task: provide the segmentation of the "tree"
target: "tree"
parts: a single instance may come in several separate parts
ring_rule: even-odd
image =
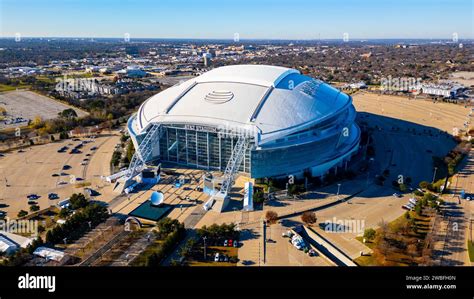
[[[88,202],[84,195],[85,194],[79,193],[77,194],[75,193],[71,195],[70,200],[70,205],[73,210],[76,210],[84,207],[88,205]]]
[[[35,116],[32,122],[31,121],[31,126],[36,129],[37,129],[43,126],[44,124],[42,118],[39,116]]]
[[[135,150],[132,140],[129,140],[129,141],[126,152],[126,157],[128,164],[131,161],[133,156],[135,152]]]
[[[45,227],[41,225],[39,225],[38,228],[38,233],[43,233],[45,231]]]
[[[404,215],[405,219],[409,220],[411,217],[409,212],[407,210]]]
[[[165,217],[157,222],[157,226],[160,233],[161,234],[165,236],[166,236],[172,232],[177,230],[178,229],[180,224],[178,220],[169,218],[170,217]]]
[[[69,209],[63,208],[59,211],[58,216],[59,217],[62,219],[63,219],[67,218],[70,215],[71,211]]]
[[[154,254],[149,255],[146,260],[145,265],[145,266],[150,267],[154,267],[158,266],[160,262],[159,258],[157,254],[153,253]]]
[[[31,205],[30,207],[30,211],[33,212],[35,212],[39,210],[41,208],[37,205]]]
[[[302,221],[307,224],[312,224],[316,223],[317,219],[315,213],[313,212],[307,211],[303,213],[301,217]]]
[[[376,231],[372,228],[369,228],[364,230],[364,233],[363,237],[369,240],[373,240],[374,239],[376,235]]]
[[[407,188],[405,184],[399,184],[399,188],[401,192],[406,192],[407,190]]]
[[[429,182],[425,181],[421,181],[419,184],[420,188],[425,189],[427,189],[430,184]]]
[[[256,189],[253,195],[253,202],[257,204],[262,203],[264,200],[264,194],[262,190],[258,189]]]
[[[64,111],[58,113],[59,116],[67,119],[68,118],[73,118],[78,116],[75,110],[71,108],[70,108],[63,110]]]
[[[420,201],[415,207],[415,211],[418,216],[421,216],[422,214],[422,206]]]
[[[270,210],[266,212],[265,217],[266,221],[270,224],[273,224],[277,222],[278,218],[278,214],[275,212]]]
[[[20,210],[17,215],[19,218],[26,216],[28,213],[28,212],[24,210]]]

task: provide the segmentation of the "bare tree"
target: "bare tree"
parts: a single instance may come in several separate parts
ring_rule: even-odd
[[[278,219],[278,214],[275,212],[270,210],[266,212],[265,217],[266,221],[270,224],[275,224]]]
[[[305,224],[310,225],[316,223],[317,219],[317,218],[314,212],[307,211],[302,214],[301,219]]]

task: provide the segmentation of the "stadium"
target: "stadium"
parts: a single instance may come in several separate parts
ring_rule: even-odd
[[[355,123],[356,112],[351,97],[323,82],[303,75],[297,70],[282,67],[261,65],[235,65],[216,68],[199,76],[171,87],[146,100],[128,122],[128,130],[137,151],[137,158],[132,159],[131,170],[134,174],[136,168],[147,163],[159,161],[224,172],[224,176],[232,177],[237,172],[247,173],[251,178],[276,177],[302,174],[308,171],[314,176],[322,176],[333,168],[344,165],[358,149],[361,131]]]

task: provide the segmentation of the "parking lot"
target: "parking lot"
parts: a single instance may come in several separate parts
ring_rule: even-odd
[[[12,91],[10,92],[6,92],[0,93],[0,107],[6,108],[7,114],[4,120],[0,122],[0,130],[10,128],[14,128],[28,125],[28,121],[33,119],[37,116],[41,117],[42,120],[52,119],[58,117],[58,113],[70,108],[74,109],[79,117],[87,115],[87,113],[81,110],[54,100],[42,95],[29,91]]]
[[[106,201],[111,199],[112,194],[108,194],[107,190],[103,190],[104,184],[101,176],[110,174],[110,161],[114,147],[118,143],[120,138],[118,134],[107,134],[94,139],[83,146],[78,154],[70,154],[70,150],[85,140],[90,140],[86,138],[76,141],[69,139],[48,144],[30,147],[24,150],[5,153],[4,157],[0,157],[0,198],[1,210],[7,212],[9,217],[15,218],[20,210],[29,210],[27,195],[34,194],[41,196],[35,200],[41,208],[45,208],[66,198],[75,192],[83,192],[85,187],[91,188],[102,194],[97,199]],[[48,193],[57,193],[59,198],[54,200],[48,199]],[[57,151],[66,145],[69,149],[61,153]],[[91,150],[94,146],[97,150]]]

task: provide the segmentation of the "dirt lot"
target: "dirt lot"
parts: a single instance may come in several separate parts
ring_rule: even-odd
[[[79,109],[72,107],[31,91],[13,91],[9,92],[0,93],[0,107],[6,108],[7,114],[4,120],[0,122],[0,130],[4,129],[24,126],[28,124],[28,120],[33,120],[36,116],[40,116],[43,120],[56,118],[59,112],[69,108],[73,108],[79,117],[87,115],[87,113]],[[25,120],[24,122],[10,123],[11,119],[21,118]]]

